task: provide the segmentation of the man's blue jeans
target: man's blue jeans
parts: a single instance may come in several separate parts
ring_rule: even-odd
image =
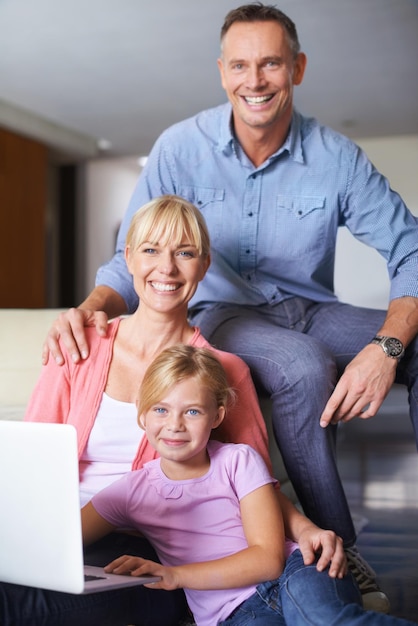
[[[322,528],[332,529],[342,537],[346,546],[351,546],[355,541],[355,531],[335,461],[335,443],[336,427],[332,426],[324,429],[319,426],[319,418],[339,376],[350,361],[374,337],[385,317],[385,312],[338,303],[315,303],[302,298],[292,298],[274,306],[267,305],[252,307],[214,305],[190,315],[192,323],[200,327],[203,334],[215,347],[237,354],[249,365],[258,392],[271,397],[274,434],[288,474],[306,515]],[[407,384],[410,394],[411,415],[416,435],[418,432],[418,342],[417,337],[408,348],[397,370],[397,382]]]
[[[360,594],[349,573],[343,580],[330,578],[327,571],[317,572],[315,565],[304,566],[300,551],[296,550],[288,559],[283,574],[276,580],[258,585],[256,593],[238,607],[229,618],[219,623],[219,626],[384,626],[406,626],[412,623],[402,619],[374,612],[365,612],[362,607]]]

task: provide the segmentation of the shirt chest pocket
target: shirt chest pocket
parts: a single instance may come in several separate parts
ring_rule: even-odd
[[[222,228],[224,213],[224,204],[225,190],[218,188],[199,187],[193,186],[182,186],[179,191],[179,195],[193,204],[201,211],[205,218],[211,238],[214,241],[216,237],[220,237],[222,233]]]
[[[278,195],[276,203],[276,221],[275,228],[276,242],[283,246],[283,256],[301,257],[304,253],[315,250],[324,245],[326,235],[325,212],[325,198],[320,196],[290,196]]]

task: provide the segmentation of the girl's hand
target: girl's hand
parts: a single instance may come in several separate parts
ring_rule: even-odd
[[[169,590],[179,589],[180,585],[176,572],[176,568],[163,566],[159,563],[134,556],[125,555],[116,559],[107,565],[104,569],[107,573],[123,575],[142,576],[147,575],[158,576],[162,577],[160,581],[147,584],[144,585],[149,588]]]
[[[312,528],[303,532],[299,538],[299,546],[306,566],[312,564],[317,560],[317,567],[318,571],[324,571],[329,565],[329,576],[335,578],[341,578],[345,576],[347,572],[347,563],[344,551],[342,539],[332,531]]]

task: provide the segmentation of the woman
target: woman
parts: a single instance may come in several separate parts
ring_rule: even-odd
[[[79,447],[81,504],[87,503],[93,495],[131,469],[137,469],[156,455],[145,436],[140,439],[136,423],[136,395],[144,373],[151,361],[165,348],[178,343],[201,347],[209,347],[197,328],[191,327],[187,319],[188,303],[206,272],[210,262],[210,242],[204,219],[193,205],[175,196],[163,196],[148,203],[135,214],[128,234],[125,257],[140,301],[138,309],[132,316],[110,322],[106,337],[98,337],[94,328],[87,330],[91,353],[90,358],[76,365],[68,357],[64,365],[57,365],[51,358],[44,368],[27,407],[26,420],[71,423],[77,428]],[[154,591],[141,587],[84,596],[76,596],[0,585],[0,623],[19,617],[19,625],[96,624],[115,626],[128,623],[170,626],[177,623],[186,612],[183,592]],[[214,350],[227,372],[229,385],[237,392],[237,402],[222,425],[220,436],[225,441],[248,443],[255,447],[269,466],[267,435],[248,368],[236,355]],[[298,512],[278,490],[287,536],[298,541],[306,562],[313,562],[317,549],[323,549],[323,568],[331,561],[330,573],[338,571],[344,559],[341,541],[331,531],[322,531]],[[157,559],[151,547],[143,538],[128,533],[116,532],[89,547],[85,555],[86,564],[104,565],[124,553]],[[2,613],[7,605],[11,613],[2,620]],[[63,602],[67,610],[63,615]]]

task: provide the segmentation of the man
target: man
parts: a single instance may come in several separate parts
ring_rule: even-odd
[[[212,239],[212,266],[192,301],[191,319],[215,346],[238,354],[249,364],[258,390],[272,398],[274,432],[289,475],[306,515],[321,527],[330,528],[343,538],[349,565],[359,581],[366,607],[387,612],[388,602],[375,583],[374,574],[355,549],[355,532],[334,459],[334,424],[360,416],[364,418],[374,416],[395,379],[409,385],[413,425],[418,432],[417,336],[418,326],[418,223],[359,148],[344,137],[293,110],[293,88],[302,82],[306,64],[292,20],[273,7],[254,4],[237,8],[228,14],[221,32],[221,57],[217,64],[230,103],[201,113],[165,131],[156,143],[138,183],[120,231],[115,258],[99,270],[95,289],[79,308],[61,317],[51,330],[44,350],[44,360],[48,358],[48,348],[57,360],[61,359],[56,339],[61,335],[74,360],[89,356],[82,324],[94,324],[99,332],[106,333],[106,318],[133,310],[137,303],[123,257],[124,239],[133,211],[151,198],[164,193],[177,193],[197,205],[205,216]],[[356,237],[377,248],[386,258],[392,286],[388,313],[339,304],[333,290],[333,270],[337,229],[344,223]],[[172,290],[176,288],[176,276],[167,268]]]

